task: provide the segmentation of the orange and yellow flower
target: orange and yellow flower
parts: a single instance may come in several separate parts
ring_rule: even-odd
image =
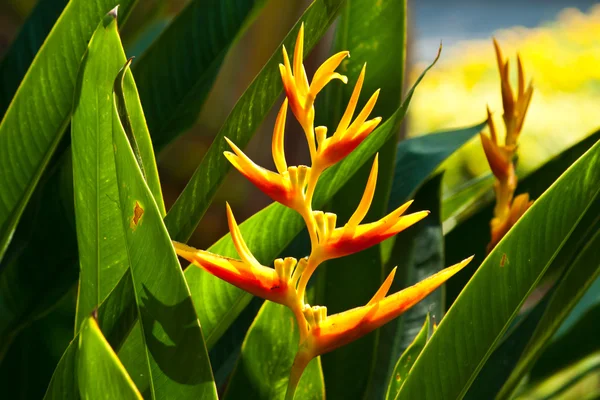
[[[374,93],[356,118],[352,121],[365,76],[365,66],[361,71],[346,110],[334,134],[327,138],[327,127],[314,127],[314,100],[323,87],[333,79],[339,79],[346,83],[347,78],[334,71],[349,52],[340,52],[329,59],[317,70],[310,85],[302,63],[303,47],[303,25],[297,38],[292,69],[285,47],[283,53],[284,62],[280,69],[287,97],[279,110],[273,133],[272,152],[277,172],[270,171],[257,165],[227,138],[233,152],[224,152],[229,161],[256,186],[274,200],[298,212],[304,218],[311,240],[311,254],[299,260],[288,258],[275,260],[273,269],[263,265],[256,260],[243,238],[229,205],[227,211],[230,233],[240,260],[224,257],[174,242],[177,254],[214,275],[256,296],[285,305],[293,311],[299,327],[300,337],[299,349],[291,371],[287,398],[291,398],[304,369],[311,359],[352,341],[390,321],[421,300],[467,264],[469,259],[444,270],[404,290],[387,296],[395,274],[395,268],[367,305],[327,317],[326,308],[307,304],[304,295],[307,284],[315,269],[325,261],[358,252],[375,245],[416,223],[428,215],[429,211],[419,211],[408,215],[404,214],[412,202],[408,202],[378,221],[361,224],[372,204],[378,173],[378,156],[376,155],[362,198],[355,212],[343,227],[336,228],[337,215],[312,209],[312,200],[317,182],[322,172],[348,155],[374,130],[381,121],[379,117],[368,120],[377,100],[379,91]],[[284,148],[284,133],[288,104],[304,131],[308,142],[311,158],[311,166],[287,166]]]
[[[520,195],[513,199],[518,180],[513,161],[518,145],[518,141],[533,92],[531,81],[525,88],[525,78],[521,58],[517,54],[518,78],[518,84],[516,96],[514,95],[509,79],[509,62],[504,60],[499,45],[494,38],[494,44],[501,81],[501,90],[504,113],[503,118],[506,131],[505,144],[500,144],[495,126],[489,108],[487,110],[490,133],[489,137],[483,133],[480,135],[485,155],[496,180],[495,184],[496,204],[494,211],[494,217],[490,223],[491,240],[488,246],[488,252],[492,250],[528,208],[532,203],[527,194]]]

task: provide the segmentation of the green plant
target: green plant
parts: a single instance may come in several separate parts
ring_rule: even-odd
[[[0,388],[10,398],[218,398],[304,399],[341,398],[396,399],[515,398],[581,390],[597,375],[597,348],[593,335],[585,336],[598,307],[600,184],[600,134],[596,132],[515,183],[516,143],[531,96],[520,67],[516,101],[510,88],[507,64],[498,55],[508,138],[505,146],[499,146],[496,129],[489,123],[492,139],[481,135],[498,188],[508,181],[508,192],[495,191],[504,206],[517,209],[500,230],[489,232],[495,205],[490,202],[491,179],[475,181],[444,199],[442,162],[483,129],[488,123],[399,141],[399,130],[412,96],[430,65],[402,99],[406,35],[406,1],[315,0],[306,10],[236,104],[183,192],[171,208],[166,207],[155,154],[192,125],[203,106],[228,51],[262,9],[264,0],[191,1],[137,60],[127,59],[117,21],[122,25],[136,2],[99,2],[44,0],[31,17],[53,30],[35,29],[36,23],[27,23],[1,66],[2,81],[19,81],[1,91],[6,104],[0,130]],[[228,162],[276,201],[238,226],[230,207],[226,206],[230,232],[205,251],[185,245],[195,228],[213,229],[201,220],[229,170]],[[255,165],[242,151],[283,91],[287,94],[275,123],[272,150],[276,173]],[[288,106],[307,137],[311,166],[288,166],[283,148]],[[337,18],[333,54],[309,81],[302,61]],[[182,268],[177,253],[197,265]],[[34,59],[25,57],[31,46],[39,47]],[[291,61],[285,50],[296,43]],[[403,215],[410,203],[416,213]],[[453,275],[444,290],[436,288]],[[524,192],[537,200],[530,206]]]

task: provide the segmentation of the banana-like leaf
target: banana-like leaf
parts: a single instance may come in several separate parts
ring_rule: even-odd
[[[232,400],[246,398],[269,400],[274,399],[284,399],[288,383],[288,378],[295,354],[289,350],[298,346],[298,332],[293,313],[285,306],[269,302],[265,302],[269,306],[263,306],[248,331],[242,347],[241,353],[228,384],[224,398]],[[307,366],[300,381],[294,397],[297,400],[320,400],[325,398],[325,388],[320,363],[320,358],[315,358]]]
[[[573,244],[574,252],[564,272],[564,276],[560,279],[549,300],[548,304],[519,361],[510,374],[507,380],[498,394],[499,399],[509,398],[511,393],[515,390],[522,378],[534,364],[539,357],[549,341],[588,289],[600,274],[600,198],[595,207],[590,209],[584,218],[595,219],[596,223],[585,227],[586,233],[578,228],[574,235],[578,236],[578,246]]]
[[[0,209],[0,261],[14,233],[17,224],[40,178],[62,137],[69,120],[73,101],[73,94],[78,67],[90,39],[99,20],[120,2],[121,16],[126,16],[135,2],[134,0],[101,0],[92,2],[85,0],[74,0],[69,2],[41,47],[21,83],[0,125]]]
[[[402,354],[398,360],[394,368],[391,380],[390,380],[385,397],[386,400],[394,400],[404,381],[408,375],[417,358],[425,346],[430,336],[430,332],[434,329],[431,325],[431,318],[427,315],[424,323],[414,339]]]
[[[281,47],[278,47],[264,67],[238,101],[214,140],[208,151],[180,196],[169,211],[165,219],[165,223],[173,240],[187,241],[195,229],[229,170],[230,164],[223,155],[224,150],[231,150],[224,139],[226,136],[242,149],[246,146],[282,91],[282,85],[278,64],[282,62]],[[334,19],[345,0],[315,0],[305,12],[283,41],[288,49],[293,47],[301,23],[305,23],[305,38],[304,55],[306,56],[316,43],[323,36]]]
[[[595,145],[576,162],[540,197],[484,261],[455,302],[418,359],[397,397],[398,399],[424,397],[431,399],[459,398],[465,395],[477,375],[516,315],[525,300],[541,279],[555,257],[564,247],[587,211],[598,199],[600,189],[600,170],[596,167],[600,161],[600,142]]]
[[[112,95],[115,78],[126,62],[126,58],[118,33],[116,14],[111,12],[99,25],[90,42],[88,50],[83,58],[75,91],[75,100],[71,127],[74,192],[80,271],[76,326],[76,330],[90,312],[98,306],[112,290],[127,270],[128,263],[123,228],[114,222],[119,219],[121,212],[115,200],[119,196],[115,168],[112,133],[113,107]],[[122,113],[132,141],[138,151],[140,163],[154,196],[164,213],[164,208],[152,146],[131,73],[127,70],[118,84]]]
[[[188,267],[185,272],[186,280],[193,295],[194,304],[199,316],[208,347],[212,346],[250,301],[251,295],[195,267]],[[239,225],[246,242],[256,258],[265,265],[269,265],[303,228],[302,218],[295,212],[275,202]],[[358,148],[345,159],[324,172],[320,179],[316,189],[313,204],[313,209],[321,209],[347,181],[398,130],[406,112],[414,91],[426,73],[433,66],[433,62],[422,74],[408,93],[402,104],[390,119],[369,135]],[[211,247],[209,251],[226,256],[238,257],[229,233]]]
[[[77,376],[81,398],[86,399],[102,398],[119,400],[134,399],[143,399],[140,393],[108,342],[104,337],[94,317],[88,317],[83,322],[79,338],[77,364]]]
[[[67,0],[39,0],[29,16],[20,29],[19,33],[4,56],[0,64],[0,118],[4,115],[21,81],[39,49],[64,8],[68,2]]]
[[[216,390],[204,341],[188,288],[164,224],[161,213],[144,178],[117,111],[117,93],[114,99],[112,135],[113,139],[120,215],[114,223],[122,227],[124,234],[124,242],[127,252],[127,267],[131,276],[140,325],[140,330],[151,377],[150,397],[162,398],[174,396],[180,399],[216,398]]]
[[[203,104],[214,82],[221,65],[231,45],[252,21],[267,0],[194,0],[176,16],[172,22],[133,65],[133,71],[137,81],[143,106],[146,112],[154,145],[158,151],[194,123]]]
[[[401,102],[406,50],[406,0],[387,0],[374,3],[369,0],[349,0],[343,9],[336,31],[332,53],[348,50],[352,58],[345,60],[338,70],[349,78],[349,83],[343,86],[338,82],[328,85],[323,106],[317,112],[318,124],[327,126],[330,132],[334,132],[351,97],[355,83],[365,63],[367,67],[359,103],[364,104],[377,89],[381,89],[380,96],[370,118],[379,116],[386,120],[393,114]],[[331,260],[321,266],[317,286],[322,288],[318,301],[322,304],[326,304],[330,313],[337,313],[367,303],[390,271],[384,270],[381,258],[380,246],[374,246],[359,253],[340,259]],[[322,357],[324,377],[327,383],[327,395],[331,398],[347,398],[374,392],[367,387],[371,381],[379,330]],[[365,221],[377,220],[385,216],[393,175],[393,167],[400,130],[397,130],[379,150],[379,165],[376,190]],[[328,209],[337,214],[340,226],[348,221],[362,197],[362,185],[366,183],[373,163],[367,161],[360,170],[342,187],[329,204]],[[381,53],[381,48],[389,49]]]

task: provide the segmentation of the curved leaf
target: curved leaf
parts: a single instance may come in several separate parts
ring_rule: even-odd
[[[185,274],[203,329],[208,347],[211,347],[250,301],[251,295],[195,267],[186,268]],[[303,228],[302,218],[295,212],[275,202],[253,216],[240,225],[241,232],[252,253],[265,265],[269,265]],[[314,209],[321,209],[348,180],[398,129],[405,115],[414,91],[426,73],[433,65],[433,62],[419,77],[401,105],[391,118],[369,135],[361,145],[344,160],[324,172],[318,183],[313,203]],[[226,256],[237,257],[237,253],[228,233],[212,246],[209,251]]]
[[[562,175],[531,207],[486,259],[457,299],[423,351],[397,398],[426,397],[430,399],[460,398],[464,395],[531,291],[540,280],[555,257],[564,245],[589,207],[597,200],[600,190],[600,170],[596,167],[600,161],[600,143],[597,143]]]
[[[135,1],[131,0],[101,0],[92,2],[84,0],[73,0],[68,3],[52,30],[42,45],[19,87],[0,125],[0,212],[0,261],[4,254],[23,211],[61,138],[68,123],[71,110],[77,69],[98,21],[111,9],[120,3],[122,16],[127,15]]]
[[[72,144],[73,179],[80,271],[80,279],[77,308],[76,329],[80,326],[84,318],[104,300],[127,270],[127,256],[122,228],[113,222],[120,217],[119,205],[114,201],[118,196],[118,190],[113,152],[112,125],[113,109],[112,94],[114,80],[126,60],[117,29],[116,14],[111,13],[101,22],[91,40],[81,66],[76,88],[71,130]],[[143,150],[142,161],[158,202],[162,206],[162,199],[152,147],[148,131],[139,128],[145,126],[141,109],[137,107],[132,124],[128,118],[127,126],[136,133],[138,146]],[[137,99],[132,75],[127,73],[129,104]]]
[[[134,63],[133,71],[139,88],[141,100],[147,115],[154,146],[159,150],[194,123],[203,104],[214,82],[221,65],[231,45],[264,5],[267,0],[194,0],[176,16],[172,22],[152,44],[139,60]]]
[[[133,284],[143,343],[151,377],[151,396],[160,398],[174,396],[180,399],[216,398],[216,390],[202,333],[181,269],[162,219],[161,214],[140,170],[117,112],[115,95],[114,100],[112,135],[113,139],[120,214],[115,224],[121,223],[127,255],[127,265]]]
[[[104,337],[97,323],[92,316],[83,321],[78,347],[77,372],[80,394],[83,399],[103,398],[112,399],[142,399],[142,396],[120,362],[117,356]]]

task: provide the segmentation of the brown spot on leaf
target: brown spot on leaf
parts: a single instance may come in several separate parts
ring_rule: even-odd
[[[503,253],[500,264],[500,267],[504,267],[508,260],[507,257],[506,253]]]
[[[133,216],[131,220],[130,227],[133,230],[135,230],[139,224],[142,217],[143,217],[144,211],[144,210],[139,203],[139,202],[136,201],[134,206],[133,215]]]

